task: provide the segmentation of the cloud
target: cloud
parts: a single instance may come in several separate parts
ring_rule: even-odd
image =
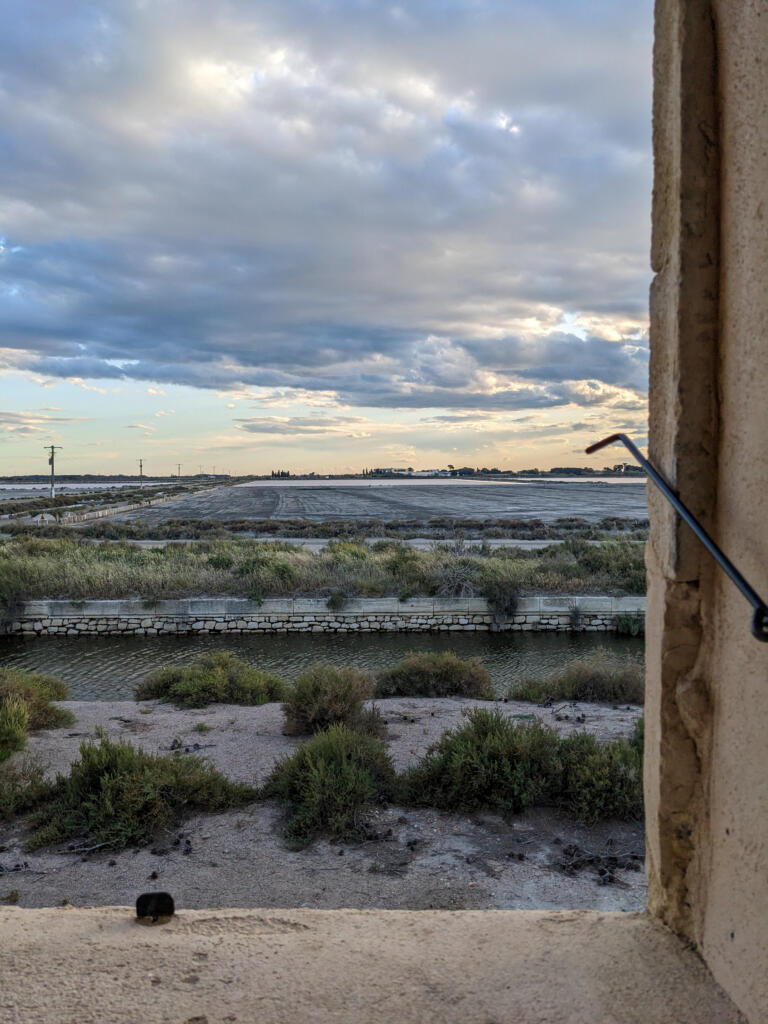
[[[220,0],[139,5],[122,0],[99,6],[30,0],[6,5],[0,28],[0,115],[4,123],[0,322],[6,365],[47,380],[143,382],[149,395],[163,395],[166,384],[222,391],[265,390],[266,401],[377,408],[542,409],[567,404],[642,405],[647,376],[646,315],[648,281],[650,0],[634,4],[454,0],[446,5],[419,0],[402,8],[374,4]]]
[[[0,411],[0,431],[8,437],[31,437],[37,435],[52,435],[58,428],[62,424],[87,421],[88,417],[60,416],[52,416],[48,414],[49,410],[37,411]]]
[[[256,434],[303,437],[326,436],[334,434],[350,437],[367,437],[371,434],[362,428],[369,427],[371,422],[361,417],[344,416],[330,417],[270,417],[241,418],[236,420],[237,429]]]

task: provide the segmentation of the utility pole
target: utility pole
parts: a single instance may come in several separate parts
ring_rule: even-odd
[[[177,464],[177,476],[180,483],[181,477],[181,464]]]
[[[143,459],[139,457],[138,461],[139,467],[139,485],[140,489],[143,489]]]
[[[50,487],[50,498],[55,500],[55,450],[62,450],[61,447],[52,444],[49,446],[44,446],[45,450],[50,451],[48,462],[51,468]]]

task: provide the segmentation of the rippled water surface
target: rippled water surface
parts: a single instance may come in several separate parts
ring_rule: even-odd
[[[3,639],[0,649],[0,663],[56,674],[69,685],[70,700],[103,700],[130,699],[136,683],[161,666],[187,662],[205,650],[230,650],[262,668],[276,672],[289,681],[314,662],[323,661],[338,665],[349,665],[376,671],[399,660],[409,650],[454,651],[461,656],[482,658],[499,693],[522,678],[542,676],[575,658],[583,657],[603,645],[618,657],[629,660],[643,660],[643,643],[641,639],[619,638],[611,634],[521,633],[491,634],[487,633],[445,634],[384,633],[380,634],[293,635],[267,635],[156,637],[149,640],[119,637]]]

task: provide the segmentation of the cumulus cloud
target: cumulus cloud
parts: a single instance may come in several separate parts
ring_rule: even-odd
[[[417,0],[406,8],[349,2],[177,0],[153,4],[22,1],[7,3],[0,30],[0,116],[5,124],[0,209],[0,340],[7,365],[46,379],[141,381],[152,396],[173,384],[225,391],[254,388],[320,405],[494,410],[641,403],[648,369],[644,336],[648,276],[650,0],[629,4],[457,0],[446,5]],[[562,323],[587,325],[572,334]]]

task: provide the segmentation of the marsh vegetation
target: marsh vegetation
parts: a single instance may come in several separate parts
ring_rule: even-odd
[[[486,596],[501,608],[513,609],[517,594],[535,592],[562,593],[567,591],[641,594],[645,592],[644,544],[620,537],[597,545],[574,539],[536,551],[471,549],[445,543],[424,552],[387,539],[369,545],[341,540],[316,553],[284,542],[229,540],[145,549],[128,544],[89,544],[75,538],[54,540],[21,536],[0,542],[0,598],[7,608],[25,599],[62,597],[77,600],[139,596],[148,601],[204,594],[242,596],[258,601],[268,597],[332,596],[353,597],[397,596],[402,600],[417,596]]]

